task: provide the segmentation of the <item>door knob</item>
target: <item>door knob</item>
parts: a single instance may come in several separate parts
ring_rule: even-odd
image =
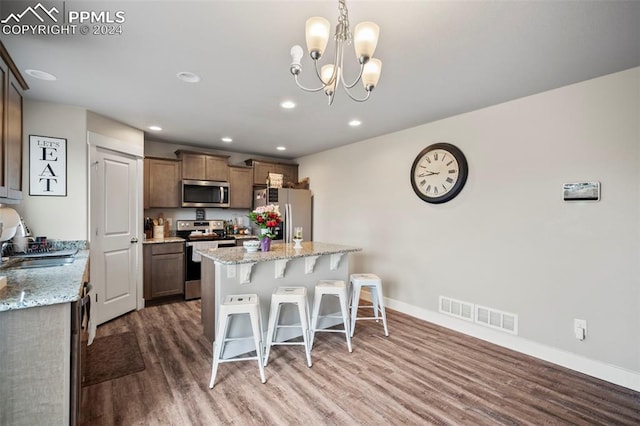
[[[132,237],[130,241],[133,245],[133,243],[137,243],[138,242],[138,238],[137,237],[133,237],[133,239]]]

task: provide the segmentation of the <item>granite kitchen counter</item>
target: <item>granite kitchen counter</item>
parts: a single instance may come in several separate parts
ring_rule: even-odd
[[[26,308],[74,302],[80,299],[80,294],[87,268],[89,257],[89,250],[79,250],[72,263],[61,266],[56,266],[33,268],[24,268],[12,267],[13,259],[5,260],[0,269],[0,275],[7,276],[7,284],[5,288],[0,289],[0,312]]]
[[[266,252],[259,251],[251,253],[247,252],[243,247],[223,248],[219,248],[215,250],[198,250],[201,256],[209,258],[219,263],[227,265],[264,262],[313,256],[318,256],[342,253],[347,253],[360,251],[363,249],[355,247],[311,241],[312,242],[302,242],[302,249],[294,249],[294,244],[290,243],[272,243],[270,251]]]
[[[155,244],[170,243],[181,242],[185,242],[185,239],[180,237],[168,237],[164,238],[157,238],[145,239],[142,244]]]
[[[246,240],[257,239],[258,237],[257,235],[243,234],[233,234],[228,236],[231,237],[237,240]]]

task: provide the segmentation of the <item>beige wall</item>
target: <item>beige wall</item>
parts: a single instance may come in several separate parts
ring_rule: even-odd
[[[46,236],[51,239],[76,240],[87,240],[87,150],[86,137],[87,127],[86,110],[82,108],[25,99],[23,120],[24,132],[23,169],[23,201],[18,205],[13,206],[23,218],[36,236]],[[49,136],[67,139],[67,196],[29,196],[29,135]]]
[[[386,294],[398,307],[437,312],[440,294],[519,315],[520,337],[515,344],[524,347],[531,342],[640,374],[640,147],[640,69],[637,68],[360,142],[299,159],[301,175],[310,177],[314,194],[314,239],[363,247],[353,262],[355,270],[377,273],[384,281]],[[466,154],[470,171],[466,186],[457,198],[443,205],[429,205],[413,194],[409,178],[412,161],[423,148],[435,142],[451,142]],[[563,202],[562,193],[563,182],[601,181],[603,199],[599,202]],[[573,333],[573,318],[588,320],[588,338],[578,342]]]
[[[143,132],[81,108],[53,103],[36,101],[25,99],[24,106],[24,139],[23,164],[24,200],[18,205],[12,205],[24,219],[35,235],[61,240],[88,240],[88,188],[87,163],[88,159],[87,130],[118,140],[135,148],[141,153],[144,146],[144,136]],[[29,174],[29,135],[49,136],[67,139],[67,197],[37,196],[29,196]]]
[[[144,147],[144,132],[140,130],[103,116],[88,110],[87,115],[87,130],[96,133],[103,135],[115,140],[117,145],[124,144],[128,146],[122,147],[115,147],[123,150],[123,152],[133,152],[142,154]]]

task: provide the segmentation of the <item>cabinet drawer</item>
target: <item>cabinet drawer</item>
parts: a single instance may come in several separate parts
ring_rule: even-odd
[[[175,242],[173,243],[156,243],[152,245],[151,250],[152,255],[166,254],[173,253],[184,253],[184,243],[180,242]]]

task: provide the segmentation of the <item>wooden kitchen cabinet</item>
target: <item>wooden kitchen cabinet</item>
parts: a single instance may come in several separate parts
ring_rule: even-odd
[[[290,164],[284,164],[280,163],[277,168],[278,172],[277,173],[283,174],[283,181],[286,185],[286,183],[298,183],[298,165]]]
[[[283,184],[286,188],[287,184],[298,182],[298,164],[280,163],[270,162],[250,159],[245,161],[246,164],[253,167],[253,184],[265,186],[269,173],[277,173],[283,175]]]
[[[253,196],[253,169],[249,167],[235,166],[229,166],[229,178],[230,208],[252,208]]]
[[[165,243],[154,243],[144,244],[143,249],[143,273],[144,297],[145,301],[149,301],[163,297],[180,295],[184,294],[184,242],[169,242]]]
[[[177,160],[151,157],[147,157],[144,161],[144,208],[176,208],[181,206],[181,162]]]
[[[182,179],[219,181],[229,181],[228,160],[228,156],[222,156],[182,150],[179,150],[175,153],[182,162]]]
[[[15,66],[3,44],[0,41],[0,164],[0,203],[18,203],[23,197],[22,172],[23,132],[23,91],[29,88]]]

